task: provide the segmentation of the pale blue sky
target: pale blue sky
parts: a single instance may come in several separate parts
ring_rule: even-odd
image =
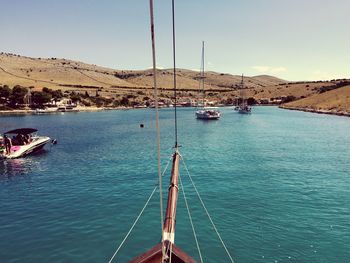
[[[198,69],[200,65],[201,41],[206,41],[206,69],[226,73],[252,75],[267,74],[290,80],[311,80],[350,77],[350,0],[195,0],[176,0],[177,66],[183,68]],[[36,57],[51,57],[68,58],[117,69],[143,69],[151,67],[151,57],[149,23],[149,0],[141,0],[0,0],[1,11],[0,18],[0,51]],[[171,27],[171,0],[155,0],[156,43],[158,67],[168,68],[172,66]]]

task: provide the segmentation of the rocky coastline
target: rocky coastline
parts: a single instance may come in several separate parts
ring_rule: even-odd
[[[350,117],[350,112],[336,110],[318,109],[303,107],[296,107],[284,105],[280,105],[279,108],[290,110],[294,110],[307,112],[321,114],[326,114],[333,115]]]

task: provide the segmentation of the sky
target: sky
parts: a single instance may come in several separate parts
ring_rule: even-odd
[[[267,74],[291,81],[314,80],[323,80],[337,78],[350,78],[350,0],[186,0],[175,0],[176,26],[176,59],[178,68],[199,70],[201,61],[201,42],[205,40],[205,70],[234,74],[243,74],[249,76]],[[0,52],[7,52],[33,57],[53,57],[70,59],[117,69],[146,69],[152,66],[150,34],[149,1],[145,0],[10,0],[0,0],[1,11],[0,20]],[[172,45],[171,0],[154,0],[157,68],[172,68]]]

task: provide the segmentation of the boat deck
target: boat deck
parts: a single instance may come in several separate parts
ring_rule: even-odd
[[[143,254],[142,254],[130,261],[130,263],[161,263],[162,259],[162,244],[160,243],[155,246]],[[197,262],[180,249],[174,245],[173,244],[172,251],[172,257],[171,262],[176,263],[195,263]]]

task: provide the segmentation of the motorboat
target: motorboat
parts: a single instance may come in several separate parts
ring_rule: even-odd
[[[38,108],[36,109],[35,110],[35,114],[40,115],[40,114],[44,114],[57,113],[57,109],[55,108]]]
[[[61,105],[63,106],[59,106],[57,109],[58,112],[78,112],[79,110],[73,106],[71,105]]]
[[[7,136],[11,141],[12,145],[10,149],[10,153],[5,153],[4,149],[2,153],[0,153],[0,157],[7,159],[12,159],[17,158],[24,157],[43,148],[45,144],[49,143],[51,139],[46,136],[37,136],[37,129],[29,128],[19,128],[21,129],[16,129],[4,133],[4,137]]]
[[[196,115],[197,119],[214,120],[219,119],[221,115],[221,114],[217,107],[204,107],[196,111]]]

